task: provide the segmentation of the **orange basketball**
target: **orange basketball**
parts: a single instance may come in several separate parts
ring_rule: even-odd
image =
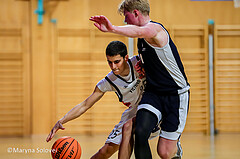
[[[54,143],[51,150],[51,154],[53,159],[80,159],[81,155],[81,148],[79,143],[78,142],[78,141],[71,137],[61,137]]]

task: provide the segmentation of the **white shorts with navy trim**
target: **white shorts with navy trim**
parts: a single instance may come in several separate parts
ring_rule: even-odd
[[[116,125],[115,126],[114,128],[109,135],[106,141],[106,143],[113,143],[119,145],[120,145],[120,144],[122,140],[122,128],[125,123],[129,120],[136,116],[137,111],[137,107],[133,108],[130,108],[124,111],[123,115],[122,113],[121,121]],[[152,139],[158,136],[159,136],[160,132],[160,130],[154,132],[152,132],[150,137],[148,138],[151,139]]]

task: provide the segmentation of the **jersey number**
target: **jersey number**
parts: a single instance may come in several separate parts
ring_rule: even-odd
[[[113,130],[108,137],[108,139],[113,139],[117,136],[120,131],[118,130]]]

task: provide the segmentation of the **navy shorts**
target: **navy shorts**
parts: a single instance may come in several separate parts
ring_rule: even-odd
[[[189,104],[189,91],[187,91],[180,94],[172,95],[158,95],[154,93],[150,92],[144,92],[142,99],[138,107],[138,111],[140,109],[146,109],[150,111],[156,115],[158,119],[158,124],[160,124],[161,131],[160,134],[161,137],[172,140],[177,140],[180,136],[183,131],[184,127],[185,127],[188,110]]]

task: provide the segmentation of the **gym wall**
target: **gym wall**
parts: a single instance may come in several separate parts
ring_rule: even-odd
[[[120,0],[44,0],[44,8],[43,23],[38,25],[38,16],[34,12],[38,5],[36,0],[0,0],[0,6],[0,62],[0,135],[16,135],[47,134],[56,122],[74,106],[87,98],[92,92],[97,82],[103,78],[110,71],[105,56],[105,49],[108,43],[113,40],[120,40],[128,45],[128,38],[108,33],[100,33],[88,19],[93,15],[105,15],[115,25],[123,25],[124,17],[116,13]],[[233,1],[198,2],[187,0],[150,0],[151,9],[150,16],[152,20],[157,21],[165,25],[178,48],[191,86],[191,92],[190,109],[185,132],[209,133],[209,106],[208,55],[208,19],[213,19],[215,23],[214,40],[215,44],[214,69],[215,107],[215,127],[220,132],[240,132],[240,55],[240,8],[234,8]],[[82,134],[109,133],[115,124],[120,120],[121,114],[126,108],[123,104],[119,103],[115,93],[106,93],[102,100],[81,117],[66,124],[65,134]],[[135,39],[135,47],[134,54],[137,54],[136,43]]]

